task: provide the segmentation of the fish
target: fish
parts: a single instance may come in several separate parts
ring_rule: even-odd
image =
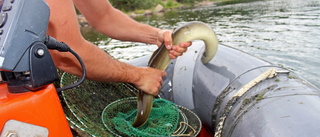
[[[202,63],[206,64],[213,58],[216,53],[218,49],[218,41],[215,33],[211,27],[204,23],[199,21],[193,21],[185,24],[179,27],[172,32],[172,44],[177,45],[182,42],[197,40],[202,40],[205,44],[205,50],[201,58]],[[137,99],[137,113],[134,121],[132,126],[136,128],[143,126],[147,121],[149,117],[153,104],[154,96],[146,93],[141,90],[138,90]],[[148,67],[154,68],[156,69],[165,70],[170,63],[169,50],[168,51],[163,42],[160,47],[155,51],[153,53],[148,62]]]

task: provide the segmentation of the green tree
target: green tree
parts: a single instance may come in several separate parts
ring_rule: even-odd
[[[111,4],[116,8],[126,12],[131,11],[138,9],[148,9],[153,7],[162,2],[160,1],[162,0],[110,0]]]
[[[177,2],[182,3],[193,3],[197,1],[200,2],[203,0],[176,0]]]

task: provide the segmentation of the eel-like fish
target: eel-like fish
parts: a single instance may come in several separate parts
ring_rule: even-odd
[[[203,40],[205,44],[205,50],[201,59],[204,64],[209,62],[213,58],[216,53],[218,46],[218,41],[214,32],[211,27],[202,22],[197,21],[193,21],[181,26],[175,30],[172,34],[173,41],[172,45],[177,45],[181,42],[197,40]],[[146,93],[138,89],[137,109],[138,108],[136,117],[134,122],[131,126],[138,127],[144,125],[147,121],[149,117],[153,103],[154,96]],[[148,66],[156,69],[165,70],[170,61],[169,55],[168,57],[169,52],[163,43],[153,54],[148,62]]]

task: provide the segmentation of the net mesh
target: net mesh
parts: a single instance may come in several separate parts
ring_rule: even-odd
[[[201,121],[192,111],[174,104],[169,101],[162,99],[155,99],[154,104],[147,123],[143,126],[139,128],[133,128],[131,125],[136,115],[137,104],[136,106],[136,96],[137,92],[134,87],[129,84],[123,83],[112,83],[98,82],[89,80],[85,80],[80,86],[66,91],[62,91],[60,95],[65,113],[71,127],[81,136],[158,136],[196,136],[199,132],[201,128]],[[75,76],[67,73],[63,73],[60,82],[61,86],[65,85],[70,85],[74,83],[79,79]]]
[[[136,92],[129,87],[123,83],[112,83],[98,82],[89,80],[85,80],[81,85],[75,88],[68,90],[64,91],[63,90],[61,94],[65,105],[63,105],[67,118],[70,124],[73,128],[79,132],[83,131],[88,134],[94,136],[102,136],[111,135],[107,130],[103,124],[100,117],[103,110],[107,105],[114,101],[121,98],[128,97],[132,97],[136,96]],[[76,82],[79,79],[75,76],[67,73],[63,73],[61,80],[61,85],[70,85]]]
[[[128,98],[121,99],[112,103],[106,107],[102,114],[102,119],[105,125],[109,131],[116,135],[129,136],[160,136],[158,135],[167,136],[173,134],[177,127],[179,120],[179,114],[178,107],[174,104],[164,99],[155,99],[153,105],[148,121],[142,127],[136,128],[133,127],[132,124],[134,122],[137,111],[136,109],[137,103],[136,104],[137,97],[132,97]]]

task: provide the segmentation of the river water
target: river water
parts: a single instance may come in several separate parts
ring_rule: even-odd
[[[136,20],[159,28],[168,29],[172,29],[176,28],[180,25],[190,21],[201,21],[209,24],[216,33],[220,43],[247,52],[272,63],[281,65],[300,75],[305,79],[320,88],[320,0],[234,0],[228,2],[218,3],[204,7],[176,10],[166,12],[163,16],[137,17]],[[81,30],[87,39],[105,49],[114,57],[124,61],[150,54],[156,49],[156,45],[148,45],[141,43],[124,42],[115,40],[111,40],[88,28]]]

